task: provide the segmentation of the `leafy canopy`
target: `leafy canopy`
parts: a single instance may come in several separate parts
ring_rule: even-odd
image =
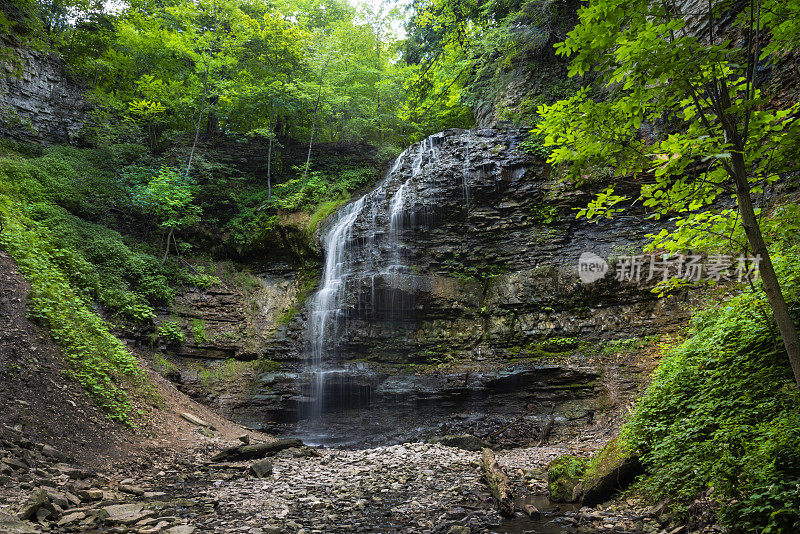
[[[595,0],[579,10],[579,23],[563,43],[557,44],[557,54],[572,57],[569,75],[584,75],[593,70],[601,85],[593,91],[586,87],[570,98],[539,109],[542,120],[537,129],[553,149],[549,162],[568,165],[572,177],[585,181],[589,170],[607,165],[617,169],[617,175],[634,175],[642,185],[639,199],[655,219],[670,214],[688,214],[710,204],[722,196],[733,192],[730,183],[735,157],[742,157],[754,193],[760,193],[760,183],[777,179],[776,171],[785,169],[794,159],[791,148],[800,134],[800,125],[794,118],[800,108],[798,104],[781,110],[771,109],[754,82],[756,65],[747,62],[741,43],[735,43],[725,35],[713,35],[715,21],[707,26],[712,30],[699,33],[671,3],[640,0]],[[582,215],[592,217],[611,216],[622,209],[615,206],[627,198],[613,194],[613,188],[604,191]],[[756,40],[747,9],[738,19],[746,38]],[[762,58],[771,50],[765,49]]]

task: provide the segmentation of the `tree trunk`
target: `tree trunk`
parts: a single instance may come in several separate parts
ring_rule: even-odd
[[[162,258],[161,262],[162,266],[165,262],[168,256],[170,246],[170,242],[172,238],[174,231],[174,226],[169,228],[171,229],[170,230],[167,236],[167,240],[164,254]]]
[[[185,176],[188,178],[192,163],[194,153],[198,142],[199,136],[205,104],[207,92],[209,70],[209,66],[206,65],[204,80],[203,92],[200,109],[200,113],[197,121],[195,135],[188,162]]]
[[[512,494],[508,477],[498,463],[494,454],[489,448],[483,448],[481,463],[483,470],[484,477],[501,514],[505,517],[513,517],[515,508]]]
[[[272,200],[271,199],[271,158],[272,154],[273,138],[275,134],[273,116],[274,118],[274,111],[273,98],[270,101],[270,128],[273,129],[272,134],[268,141],[267,168],[268,196],[268,201]]]
[[[760,258],[759,270],[764,290],[776,321],[792,368],[797,386],[800,388],[800,341],[796,327],[792,319],[773,266],[772,262],[753,208],[744,160],[741,152],[733,152],[732,157],[733,171],[738,204],[744,230],[750,246],[755,256]]]
[[[318,109],[320,102],[322,90],[322,85],[320,85],[318,96],[315,106],[313,119],[312,124],[311,136],[310,138],[307,159],[303,176],[302,185],[304,188],[306,183],[306,178],[309,167],[310,161],[310,157],[314,138],[316,123],[317,119]]]

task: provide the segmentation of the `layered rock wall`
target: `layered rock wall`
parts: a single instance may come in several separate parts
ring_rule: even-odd
[[[90,107],[84,96],[84,88],[70,78],[62,61],[52,55],[18,46],[7,39],[2,39],[0,45],[14,52],[15,59],[0,65],[0,135],[26,141],[53,143],[69,143],[74,141],[84,124],[86,113]]]

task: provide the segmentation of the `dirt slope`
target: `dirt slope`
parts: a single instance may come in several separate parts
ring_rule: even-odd
[[[108,420],[80,386],[65,375],[66,361],[47,331],[28,319],[27,297],[30,287],[18,270],[14,261],[6,252],[0,250],[0,407],[0,423],[19,431],[31,440],[50,444],[85,465],[102,469],[119,461],[141,455],[151,455],[165,449],[172,451],[230,441],[245,433],[244,429],[216,415],[207,408],[189,399],[156,373],[146,369],[160,398],[154,401],[136,400],[137,407],[143,414],[136,428],[129,428]],[[183,419],[180,413],[189,412],[203,419],[215,428],[213,435],[203,435],[198,427]],[[141,357],[142,365],[147,369],[147,361]]]

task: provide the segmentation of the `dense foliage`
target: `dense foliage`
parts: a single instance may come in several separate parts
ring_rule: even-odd
[[[385,7],[356,9],[344,0],[300,0],[269,3],[240,0],[208,0],[132,1],[116,12],[108,12],[105,2],[13,0],[0,17],[0,33],[63,54],[76,76],[89,82],[93,89],[94,123],[86,138],[100,142],[134,141],[146,143],[151,150],[161,152],[180,142],[190,145],[192,137],[290,137],[307,141],[366,141],[380,145],[403,146],[418,129],[401,122],[399,112],[403,97],[404,65],[395,61],[398,43],[390,27],[398,13]]]
[[[133,407],[125,386],[140,386],[144,376],[134,356],[130,354],[121,342],[110,333],[108,324],[95,313],[91,299],[76,280],[90,278],[95,274],[90,264],[73,249],[60,247],[51,239],[47,228],[26,216],[23,204],[0,193],[0,221],[2,225],[0,244],[12,254],[22,272],[31,285],[30,303],[32,315],[44,324],[62,347],[66,358],[72,365],[69,372],[98,402],[111,418],[128,423],[132,422]]]
[[[769,319],[769,307],[759,287],[712,303],[697,313],[685,340],[669,347],[645,396],[639,403],[625,432],[630,442],[642,452],[648,473],[639,488],[653,499],[669,499],[677,511],[685,515],[689,506],[704,491],[713,487],[711,497],[722,505],[721,516],[734,530],[752,532],[796,532],[800,527],[800,395],[793,385],[792,374],[776,330]],[[774,249],[775,262],[783,284],[796,312],[800,287],[800,267],[797,263],[799,245],[795,243]]]
[[[428,130],[439,130],[452,126],[465,127],[473,123],[473,113],[493,112],[499,118],[530,125],[538,121],[537,106],[573,95],[580,85],[565,76],[565,62],[553,56],[552,44],[561,39],[574,23],[576,3],[547,0],[418,0],[413,3],[412,13],[406,27],[409,36],[403,45],[403,58],[409,66],[408,101],[403,111],[404,117],[413,122],[422,122]],[[505,97],[514,92],[522,93],[517,101],[506,102]]]

